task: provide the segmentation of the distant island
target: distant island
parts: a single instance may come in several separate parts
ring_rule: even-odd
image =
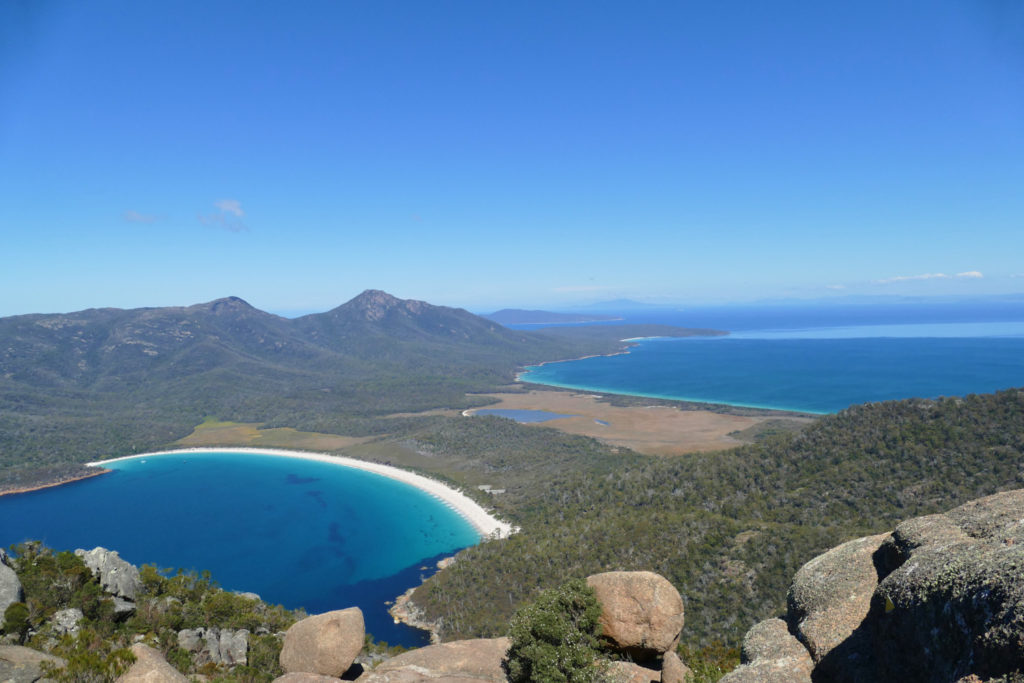
[[[572,323],[584,323],[622,320],[621,317],[594,314],[564,313],[536,310],[512,309],[503,309],[493,313],[482,315],[482,317],[504,325],[515,324],[549,324]]]

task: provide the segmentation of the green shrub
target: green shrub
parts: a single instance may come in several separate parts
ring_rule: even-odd
[[[556,588],[542,592],[534,602],[519,610],[512,618],[510,629],[511,644],[504,666],[510,680],[514,683],[540,681],[555,683],[589,683],[599,680],[602,669],[598,661],[601,609],[594,592],[582,579],[574,579]]]
[[[54,650],[55,654],[65,659],[66,663],[64,667],[57,667],[48,662],[43,662],[42,669],[46,677],[58,683],[111,683],[127,671],[136,660],[135,656],[127,647],[119,647],[118,643],[103,639],[99,634],[88,628],[83,628],[75,637],[65,636]]]
[[[4,618],[2,629],[5,634],[17,635],[20,643],[23,640],[30,626],[29,617],[29,610],[26,604],[21,602],[14,602],[7,607],[4,614]]]

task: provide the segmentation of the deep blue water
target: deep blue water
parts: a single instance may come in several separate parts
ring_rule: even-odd
[[[840,309],[744,309],[735,307],[702,311],[647,311],[625,314],[625,323],[648,322],[690,326],[706,326],[733,331],[728,337],[641,340],[628,354],[530,366],[520,377],[523,381],[578,389],[712,403],[823,413],[837,412],[853,404],[914,397],[933,397],[983,393],[1024,385],[1024,306],[1007,304],[977,311],[973,306],[889,307],[848,307]]]
[[[475,415],[491,415],[509,418],[521,423],[534,423],[569,417],[573,417],[573,415],[563,414],[540,410],[514,409],[479,409],[474,412]]]
[[[426,644],[426,633],[393,623],[385,604],[432,573],[437,559],[480,541],[477,532],[463,518],[435,498],[409,485],[371,473],[327,463],[248,453],[193,453],[157,456],[110,463],[113,473],[63,486],[30,493],[0,497],[0,542],[4,545],[35,538],[58,550],[107,546],[134,564],[152,563],[160,567],[206,570],[226,589],[256,592],[269,602],[316,613],[355,605],[363,609],[368,631],[380,640],[412,646]]]

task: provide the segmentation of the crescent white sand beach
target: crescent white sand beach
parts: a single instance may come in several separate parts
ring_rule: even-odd
[[[87,463],[91,467],[103,467],[118,461],[168,455],[197,454],[214,452],[260,454],[317,461],[366,471],[396,480],[422,490],[441,501],[465,519],[486,539],[507,537],[519,529],[494,517],[481,506],[463,493],[437,481],[396,467],[358,460],[353,458],[310,452],[273,449],[238,448],[189,448],[140,454]]]

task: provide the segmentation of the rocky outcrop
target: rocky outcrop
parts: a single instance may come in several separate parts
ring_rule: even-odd
[[[673,650],[665,654],[663,659],[661,675],[661,683],[686,683],[689,676],[693,673]]]
[[[272,683],[338,683],[342,680],[335,677],[325,676],[317,674],[302,672],[292,672],[279,677],[273,680]]]
[[[98,547],[88,551],[80,549],[74,551],[99,580],[103,589],[113,595],[134,602],[136,594],[143,588],[139,572],[135,566],[120,558],[118,552]]]
[[[165,660],[159,651],[142,644],[136,644],[131,647],[131,652],[135,655],[136,659],[127,672],[117,679],[117,683],[188,683],[188,679]]]
[[[741,666],[723,677],[720,683],[811,683],[811,673],[814,667],[814,663],[807,648],[790,633],[785,621],[776,618],[763,621],[751,628],[744,638],[741,653]]]
[[[750,681],[797,681],[870,683],[874,681],[929,682],[983,681],[1024,675],[1024,491],[1011,491],[987,497],[942,514],[907,520],[891,534],[864,538],[841,545],[806,564],[796,575],[789,596],[785,630],[780,620],[765,621],[751,629],[744,644],[744,665],[722,680],[727,683]],[[807,662],[794,644],[794,635],[813,662],[813,671],[806,671]]]
[[[591,575],[586,582],[593,588],[602,607],[601,625],[603,638],[611,649],[630,656],[638,661],[647,661],[660,658],[662,654],[675,648],[684,625],[684,609],[682,599],[675,587],[665,578],[652,572],[624,572],[620,571]]]
[[[363,616],[360,609],[354,607],[311,616],[294,624],[286,632],[280,658],[280,664],[286,673],[303,672],[339,677],[351,666],[364,645],[365,631]]]
[[[862,668],[869,665],[871,645],[860,625],[868,614],[873,593],[878,583],[879,575],[874,563],[874,557],[889,534],[882,534],[847,542],[808,562],[796,573],[787,598],[787,619],[790,631],[805,645],[818,670],[816,674],[843,680],[858,679],[867,674]]]
[[[872,630],[879,669],[905,681],[954,680],[972,673],[985,680],[1024,672],[1024,490],[993,495],[961,506],[947,513],[915,519],[899,525],[883,549],[882,565],[890,570],[878,586],[872,601]],[[898,642],[902,653],[882,645]]]
[[[403,653],[383,663],[376,668],[357,679],[360,683],[403,683],[417,681],[459,681],[463,683],[502,683],[508,680],[501,665],[511,641],[507,638],[465,640],[433,645]]]
[[[51,628],[56,636],[66,635],[76,636],[80,629],[80,623],[84,618],[83,612],[77,608],[69,608],[55,612],[51,622]]]
[[[245,629],[236,629],[199,628],[180,630],[177,635],[178,646],[191,653],[196,664],[200,665],[210,662],[216,664],[230,667],[247,664],[248,642],[249,631]]]
[[[0,681],[7,683],[33,683],[43,678],[42,663],[48,662],[57,667],[63,667],[65,663],[63,659],[25,647],[13,645],[0,645]]]
[[[24,597],[21,583],[13,569],[9,565],[9,560],[5,551],[0,548],[0,623],[2,623],[3,614],[11,604],[22,601]]]
[[[614,661],[608,663],[603,679],[610,683],[660,683],[661,679],[661,672],[647,668],[631,662],[621,661]]]

